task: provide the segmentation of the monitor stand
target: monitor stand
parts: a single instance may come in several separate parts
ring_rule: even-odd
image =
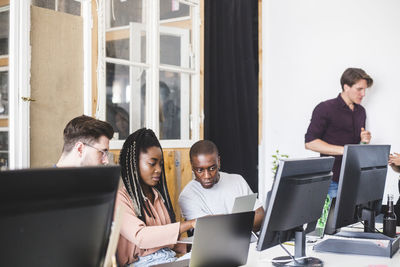
[[[306,247],[306,242],[305,233],[303,229],[300,230],[295,232],[295,257],[294,255],[295,260],[294,260],[289,256],[284,256],[273,258],[272,261],[273,266],[287,266],[318,267],[322,267],[323,263],[320,259],[312,257],[306,257],[305,253]]]
[[[362,209],[361,218],[361,220],[364,220],[364,232],[368,233],[375,233],[375,211],[367,209]]]

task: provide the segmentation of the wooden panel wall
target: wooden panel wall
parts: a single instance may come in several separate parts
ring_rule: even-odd
[[[9,62],[8,56],[6,57],[0,58],[0,66],[8,66]]]
[[[168,149],[164,150],[164,161],[165,169],[167,180],[168,188],[171,200],[172,201],[177,220],[183,220],[179,206],[178,201],[179,195],[182,190],[188,182],[192,180],[192,174],[189,156],[189,148],[183,149]]]
[[[0,6],[4,6],[9,5],[10,1],[11,0],[0,0]]]

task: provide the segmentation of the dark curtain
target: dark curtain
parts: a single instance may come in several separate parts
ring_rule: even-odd
[[[204,108],[205,118],[204,132],[205,138],[214,141],[219,149],[221,159],[221,171],[241,174],[246,180],[254,192],[258,192],[258,0],[205,0],[205,28],[204,47],[205,53]]]

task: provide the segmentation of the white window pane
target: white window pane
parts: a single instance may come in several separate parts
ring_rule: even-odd
[[[123,140],[126,136],[139,128],[147,126],[157,128],[160,139],[168,143],[180,144],[179,140],[186,140],[181,144],[186,146],[191,138],[198,138],[198,110],[192,108],[191,95],[193,90],[198,90],[198,85],[192,84],[192,75],[197,79],[198,74],[187,74],[185,69],[191,69],[194,73],[197,48],[193,43],[193,38],[198,40],[198,36],[193,37],[193,25],[198,21],[191,17],[197,7],[180,3],[174,0],[158,0],[160,5],[160,18],[154,17],[153,6],[154,1],[142,0],[105,0],[105,38],[107,70],[106,101],[107,105],[106,118],[116,129],[115,114],[112,110],[121,107],[128,112],[129,132],[118,130],[118,140]],[[154,35],[153,29],[159,31],[159,42],[154,44],[148,42],[158,40],[158,38],[146,38]],[[130,94],[124,102],[117,95],[124,91]],[[151,19],[157,19],[150,24],[158,23],[158,30],[147,25]],[[159,53],[159,62],[154,62],[154,53]],[[193,113],[195,125],[191,125],[191,111]],[[140,67],[132,67],[137,63],[146,63]],[[120,146],[123,142],[115,142],[113,146]],[[150,70],[150,77],[146,74],[146,69]],[[153,71],[157,71],[160,75],[153,75]],[[155,82],[148,79],[156,79],[160,79]],[[147,61],[147,55],[151,61]]]
[[[179,2],[178,0],[170,0],[168,1],[164,0],[160,0],[160,20],[173,19],[177,18],[190,16],[190,8],[188,5],[180,3]]]
[[[45,8],[53,10],[55,10],[55,0],[32,0],[31,3],[34,6]]]
[[[45,8],[69,14],[79,16],[81,15],[81,4],[79,1],[71,0],[32,0],[32,5],[39,7]]]
[[[4,151],[3,152],[8,150],[8,132],[6,131],[0,131],[0,151]]]
[[[0,71],[0,115],[8,115],[8,71]]]
[[[115,132],[115,139],[120,140],[126,139],[129,134],[137,129],[145,126],[145,105],[146,87],[144,82],[145,80],[145,72],[139,68],[115,64],[111,63],[107,63],[106,68],[106,120],[112,124]]]
[[[0,170],[6,170],[8,167],[8,151],[7,153],[5,152],[0,152]]]
[[[168,34],[161,34],[160,37],[160,63],[163,64],[167,64],[172,65],[181,66],[181,57],[182,51],[181,44],[181,40],[180,36],[166,35]]]
[[[57,10],[58,11],[74,15],[79,16],[81,16],[81,3],[77,1],[73,0],[56,0],[58,1],[58,5]]]
[[[160,71],[160,85],[159,89],[160,95],[159,101],[160,101],[159,124],[160,134],[159,132],[160,139],[189,139],[190,135],[190,77],[186,74],[177,73],[166,71]]]
[[[114,129],[116,139],[125,139],[129,134],[129,106],[130,100],[127,92],[130,86],[129,81],[129,66],[118,65],[110,63],[107,63],[106,70],[107,75],[106,80],[107,87],[106,88],[106,120],[111,123]]]
[[[8,131],[4,130],[6,131],[0,131],[0,171],[8,168],[8,146],[9,148],[8,141]]]
[[[137,23],[130,23],[129,27],[123,29],[111,30],[106,31],[106,57],[116,58],[121,59],[129,60],[133,62],[137,62],[146,63],[146,34],[145,25]]]
[[[8,51],[9,33],[9,11],[3,11],[5,12],[0,12],[0,56],[3,55],[8,55]]]
[[[159,33],[160,31],[160,64],[165,64],[177,66],[187,68],[192,68],[191,63],[191,58],[193,53],[192,49],[193,47],[191,38],[192,32],[192,19],[190,16],[181,19],[177,21],[170,23],[170,21],[160,22]],[[186,6],[190,11],[191,7],[181,4],[179,6]],[[190,13],[188,11],[188,16]]]
[[[109,57],[122,59],[129,60],[129,39],[118,39],[120,40],[115,40],[107,41],[106,44],[106,57]]]
[[[139,45],[133,46],[135,48],[133,48],[134,50],[132,54],[132,59],[133,61],[137,61],[137,58],[140,58],[140,61],[143,63],[147,62],[146,57],[146,46],[147,42],[146,31],[141,30],[140,33],[140,38],[133,36],[133,41],[140,39],[140,47]],[[136,43],[139,44],[139,42]]]
[[[112,27],[128,26],[130,22],[136,22],[140,23],[143,22],[143,0],[128,0],[124,1],[116,0],[107,0],[107,8],[106,12],[108,13],[109,23],[108,22],[109,27],[114,28]]]
[[[165,64],[178,66],[186,68],[190,68],[190,57],[191,53],[189,39],[189,35],[190,31],[186,29],[177,28],[173,27],[169,27],[161,26],[160,29],[160,64]]]

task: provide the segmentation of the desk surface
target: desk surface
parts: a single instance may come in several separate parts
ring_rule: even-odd
[[[324,262],[324,266],[329,267],[346,266],[356,267],[360,266],[367,267],[377,266],[381,267],[390,266],[400,266],[400,249],[394,254],[392,258],[385,257],[358,255],[327,253],[317,252],[312,249],[315,244],[307,244],[306,252],[306,256],[310,256],[318,258]],[[252,243],[250,246],[247,264],[245,266],[251,267],[272,266],[271,260],[276,257],[283,256],[287,256],[286,252],[278,245],[260,252],[256,250],[256,243]],[[294,246],[289,245],[285,245],[286,249],[294,255]],[[323,240],[329,238],[329,236],[325,236]],[[397,231],[399,231],[400,227],[397,227]]]
[[[366,267],[371,266],[378,266],[382,267],[387,266],[400,266],[400,250],[396,252],[394,256],[391,258],[373,256],[357,255],[352,255],[329,253],[320,253],[313,251],[312,246],[314,245],[307,245],[306,255],[318,258],[324,262],[324,266],[328,267],[332,266],[333,267],[342,266],[344,267],[349,266],[353,267],[364,266]],[[266,250],[260,252],[256,250],[256,243],[252,243],[250,247],[247,264],[245,266],[251,267],[272,266],[271,260],[276,257],[281,256],[285,256],[287,255],[283,249],[279,245]],[[294,254],[294,247],[286,245],[285,247],[292,253]]]

